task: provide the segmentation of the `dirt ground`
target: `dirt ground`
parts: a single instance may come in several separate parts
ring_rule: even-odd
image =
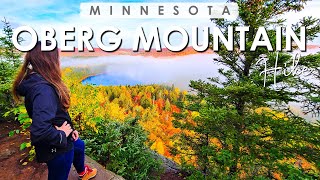
[[[45,172],[47,168],[45,164],[41,164],[34,162],[29,162],[25,165],[21,165],[27,161],[28,149],[20,151],[20,144],[24,142],[28,141],[28,137],[20,134],[9,137],[8,134],[11,130],[15,129],[19,129],[19,122],[12,122],[0,121],[0,166],[1,172],[0,180],[21,180],[42,179],[47,177],[47,173]]]

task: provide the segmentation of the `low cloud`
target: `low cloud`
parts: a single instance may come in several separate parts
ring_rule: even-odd
[[[76,67],[98,67],[101,69],[102,65],[105,67],[103,73],[104,73],[113,77],[126,78],[131,79],[146,84],[155,84],[153,83],[170,85],[174,84],[176,86],[183,89],[188,89],[188,87],[190,80],[206,79],[209,77],[214,77],[218,76],[218,69],[223,67],[213,62],[213,58],[217,56],[213,54],[198,54],[182,57],[161,59],[152,57],[132,56],[113,56],[89,58],[85,59],[79,58],[63,58],[62,63],[63,68],[71,66]]]

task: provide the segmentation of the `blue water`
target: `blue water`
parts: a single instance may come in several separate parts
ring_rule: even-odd
[[[118,76],[106,74],[100,74],[102,75],[98,75],[89,77],[82,81],[83,84],[101,85],[107,86],[111,86],[128,85],[132,86],[136,85],[140,85],[145,84],[141,82],[130,78],[125,76]]]

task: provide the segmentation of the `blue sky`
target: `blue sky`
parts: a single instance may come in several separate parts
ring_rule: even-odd
[[[148,27],[153,26],[159,26],[160,32],[167,27],[176,25],[183,27],[189,32],[192,26],[211,26],[209,19],[197,19],[196,21],[193,19],[115,19],[91,19],[81,18],[79,14],[80,12],[80,3],[83,2],[195,2],[194,0],[174,0],[166,1],[154,0],[148,1],[136,0],[104,1],[64,0],[48,0],[44,1],[34,0],[26,0],[22,1],[14,0],[1,0],[0,7],[0,18],[6,17],[13,27],[17,27],[23,25],[27,25],[33,27],[38,33],[42,26],[50,26],[56,29],[58,34],[60,28],[67,26],[86,26],[91,27],[94,31],[105,26],[114,26],[119,28],[123,33],[123,37],[128,40],[124,42],[122,47],[127,48],[130,46],[131,40],[130,40],[132,33],[134,33],[136,28],[140,26]],[[287,18],[289,24],[295,22],[304,16],[315,16],[320,18],[320,13],[318,13],[320,6],[320,0],[310,2],[302,12],[296,13],[293,12],[285,15],[284,17]],[[213,1],[203,0],[197,0],[196,2],[226,2],[226,0],[217,0]],[[317,38],[313,43],[320,44],[320,38]]]

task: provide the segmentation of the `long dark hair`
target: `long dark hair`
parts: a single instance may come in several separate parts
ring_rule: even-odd
[[[20,96],[17,91],[17,88],[23,79],[31,73],[35,72],[39,74],[48,82],[54,86],[59,96],[61,104],[66,111],[70,105],[70,98],[69,91],[65,84],[63,83],[62,79],[59,56],[58,47],[51,51],[41,51],[41,42],[39,41],[34,48],[26,53],[24,62],[13,84],[13,90],[14,98],[18,101],[20,100]],[[28,68],[31,64],[32,68]],[[51,44],[48,41],[47,44]]]

